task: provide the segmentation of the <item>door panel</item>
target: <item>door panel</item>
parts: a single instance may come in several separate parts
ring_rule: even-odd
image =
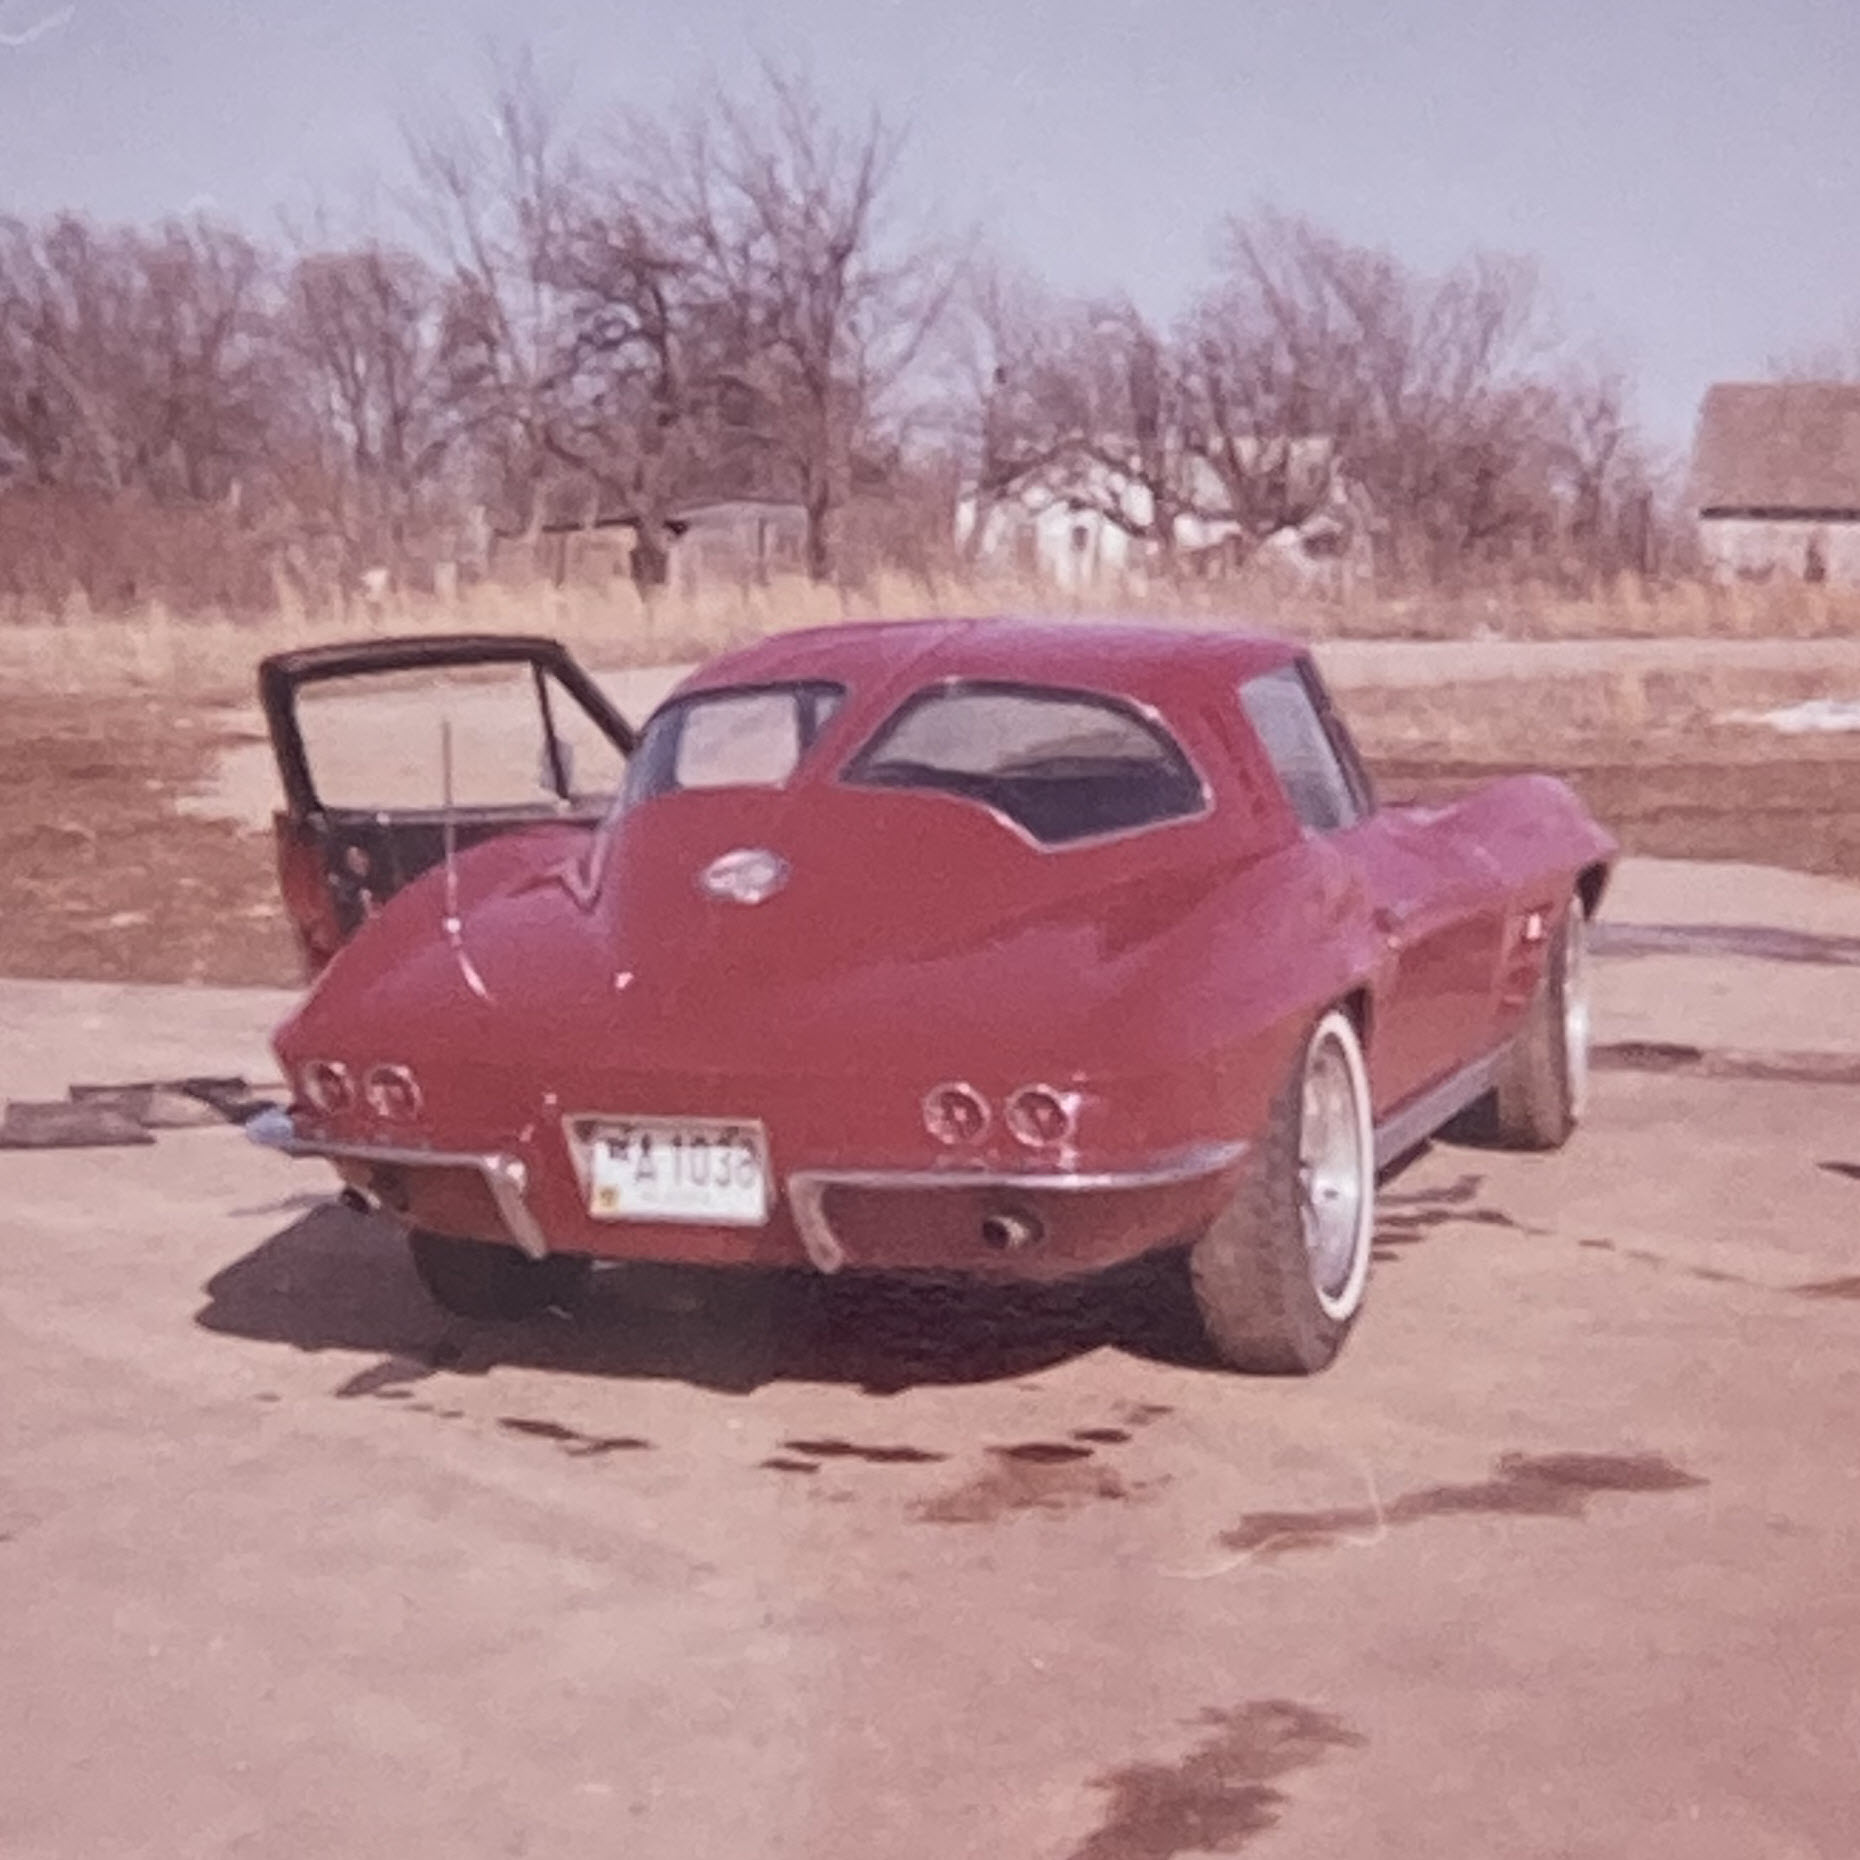
[[[501,833],[545,822],[596,823],[618,786],[635,734],[580,666],[555,641],[489,635],[367,642],[280,655],[260,665],[260,690],[286,796],[276,826],[281,889],[310,974],[314,974],[382,901],[443,859],[449,822],[459,849]]]
[[[1375,1062],[1389,1105],[1399,1103],[1485,1053],[1490,1042],[1492,1001],[1505,933],[1504,892],[1495,867],[1453,819],[1454,810],[1385,807],[1347,835],[1369,889],[1373,924],[1386,945],[1390,967],[1377,1009]]]

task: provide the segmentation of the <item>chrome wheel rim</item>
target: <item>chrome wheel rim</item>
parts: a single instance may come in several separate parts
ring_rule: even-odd
[[[1592,1016],[1588,990],[1588,970],[1586,946],[1586,915],[1579,901],[1571,903],[1567,916],[1564,942],[1562,983],[1564,1055],[1569,1104],[1572,1117],[1579,1117],[1585,1107],[1589,1078]]]
[[[1336,1032],[1325,1030],[1308,1055],[1303,1084],[1299,1147],[1299,1180],[1302,1227],[1312,1284],[1325,1311],[1333,1317],[1347,1316],[1360,1296],[1368,1198],[1368,1159],[1359,1065]]]

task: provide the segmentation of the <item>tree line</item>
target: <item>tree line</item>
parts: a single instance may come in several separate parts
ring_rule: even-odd
[[[841,115],[802,76],[770,66],[745,90],[572,133],[549,86],[522,64],[497,80],[486,105],[409,135],[407,187],[394,230],[259,238],[204,218],[104,228],[77,214],[0,218],[0,601],[55,606],[76,589],[98,610],[158,597],[178,607],[265,608],[287,591],[313,605],[344,597],[372,575],[415,586],[481,557],[486,524],[518,534],[562,510],[626,512],[636,525],[633,573],[648,588],[664,579],[677,512],[696,501],[757,496],[800,506],[809,576],[855,582],[883,558],[927,574],[960,566],[953,511],[1056,500],[1125,531],[1158,576],[1178,572],[1185,518],[1223,525],[1238,556],[1300,515],[1294,441],[1323,440],[1356,497],[1379,577],[1414,585],[1505,571],[1583,581],[1660,566],[1671,527],[1619,373],[1583,361],[1557,334],[1528,265],[1479,253],[1437,277],[1299,219],[1259,212],[1223,226],[1207,282],[1176,322],[1162,327],[1124,298],[1073,300],[984,249],[913,223],[905,136],[881,114]]]

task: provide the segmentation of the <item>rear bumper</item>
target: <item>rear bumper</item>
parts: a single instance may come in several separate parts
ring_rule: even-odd
[[[807,1257],[827,1274],[845,1267],[993,1265],[997,1270],[1088,1269],[1163,1243],[1191,1225],[1211,1190],[1218,1194],[1248,1153],[1244,1142],[1198,1144],[1117,1170],[798,1170],[786,1179],[787,1204]]]
[[[798,1169],[783,1178],[783,1198],[767,1228],[727,1229],[582,1222],[574,1235],[551,1238],[535,1213],[529,1164],[502,1150],[448,1152],[306,1136],[282,1110],[256,1117],[246,1128],[253,1141],[290,1156],[324,1159],[398,1219],[482,1239],[508,1241],[537,1259],[553,1251],[700,1264],[774,1265],[807,1262],[829,1275],[845,1268],[961,1270],[1045,1278],[1096,1269],[1185,1236],[1219,1208],[1249,1150],[1245,1141],[1202,1142],[1108,1169]]]
[[[356,1173],[366,1173],[378,1181],[389,1171],[476,1175],[509,1239],[531,1257],[543,1258],[552,1250],[528,1203],[529,1171],[523,1159],[501,1152],[452,1152],[301,1137],[296,1131],[287,1112],[278,1109],[262,1113],[245,1124],[246,1133],[255,1143],[294,1157],[334,1161],[348,1180]],[[380,1197],[396,1213],[388,1197]]]

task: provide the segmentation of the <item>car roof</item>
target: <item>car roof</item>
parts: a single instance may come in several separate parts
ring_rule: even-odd
[[[678,695],[725,687],[819,679],[865,686],[923,685],[947,679],[987,680],[1078,688],[1125,696],[1163,708],[1205,697],[1212,681],[1235,683],[1293,662],[1305,651],[1300,642],[1217,625],[1201,627],[997,616],[895,621],[857,621],[777,635],[715,657],[680,685]]]

